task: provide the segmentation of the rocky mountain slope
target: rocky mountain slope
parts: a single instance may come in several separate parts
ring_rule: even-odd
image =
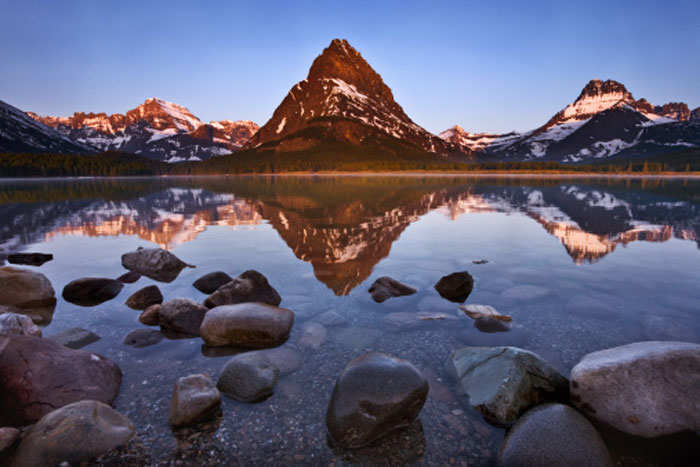
[[[142,104],[124,114],[87,113],[77,112],[70,117],[40,116],[31,112],[26,113],[32,118],[48,126],[52,127],[71,140],[99,151],[118,151],[142,155],[150,158],[171,162],[190,160],[203,160],[213,156],[229,154],[239,149],[258,129],[258,125],[250,121],[234,121],[228,120],[203,123],[185,107],[156,98],[149,98]]]

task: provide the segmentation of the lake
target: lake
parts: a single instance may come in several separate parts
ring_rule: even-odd
[[[451,352],[463,346],[513,345],[536,352],[566,376],[583,355],[596,350],[644,340],[676,340],[700,343],[700,183],[697,179],[410,176],[281,176],[186,178],[11,180],[0,181],[0,249],[52,253],[55,259],[36,269],[49,277],[58,295],[69,281],[82,277],[117,277],[124,273],[119,257],[140,246],[166,248],[196,268],[186,268],[172,283],[159,283],[145,277],[124,287],[117,299],[86,309],[60,300],[43,331],[45,336],[76,326],[96,332],[102,339],[85,348],[116,361],[125,375],[115,407],[134,422],[138,435],[126,449],[101,459],[106,464],[181,461],[204,465],[225,463],[253,465],[411,463],[431,465],[492,465],[505,431],[487,424],[457,393],[445,367]],[[273,397],[255,405],[224,398],[222,418],[197,429],[171,431],[167,419],[173,384],[180,377],[204,371],[215,379],[232,352],[204,348],[201,339],[168,339],[141,349],[122,344],[125,334],[142,327],[137,312],[123,305],[127,297],[145,285],[158,284],[166,300],[184,296],[201,302],[206,296],[191,286],[195,278],[220,269],[234,276],[248,269],[260,270],[280,293],[283,306],[295,311],[296,321],[286,346],[298,351],[304,362],[298,370],[279,378]],[[349,452],[328,447],[324,416],[336,377],[349,361],[371,348],[410,360],[426,374],[432,388],[417,423],[376,446]],[[432,287],[445,274],[467,270],[476,281],[467,303],[490,305],[514,318],[509,332],[481,332],[452,302],[442,299]],[[674,449],[674,439],[640,444],[612,434],[606,438],[615,457],[625,465],[653,465]],[[387,275],[418,289],[418,293],[375,304],[367,290],[375,279]],[[303,338],[305,326],[330,310],[339,315],[311,339]],[[412,319],[408,312],[445,313],[446,319]]]

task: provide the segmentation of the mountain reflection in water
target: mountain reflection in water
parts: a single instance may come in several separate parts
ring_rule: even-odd
[[[5,251],[21,251],[25,245],[63,235],[105,236],[132,235],[166,248],[193,241],[211,225],[250,228],[266,222],[273,227],[298,259],[312,264],[316,278],[339,295],[346,295],[369,276],[377,263],[389,255],[392,245],[409,225],[433,210],[455,220],[465,215],[489,212],[526,215],[540,224],[547,233],[557,238],[576,264],[593,263],[633,241],[663,242],[673,238],[700,243],[700,207],[697,182],[660,180],[421,177],[354,177],[220,177],[216,178],[5,182],[0,185],[0,247]]]

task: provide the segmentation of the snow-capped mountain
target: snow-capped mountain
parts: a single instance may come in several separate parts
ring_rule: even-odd
[[[398,140],[429,152],[445,155],[451,151],[450,145],[413,122],[394,99],[391,89],[384,83],[381,77],[346,40],[334,39],[314,61],[306,79],[294,85],[275,111],[270,119],[247,144],[246,148],[255,148],[268,143],[279,151],[292,151],[311,148],[317,144],[319,139],[329,139],[355,145],[384,138]]]
[[[92,148],[75,142],[66,136],[47,126],[30,118],[22,111],[0,100],[0,152],[29,153],[51,152],[76,154],[93,152]]]
[[[695,119],[691,119],[691,113],[686,103],[675,102],[654,106],[645,99],[636,100],[623,84],[612,80],[592,80],[583,89],[575,101],[564,108],[539,128],[525,133],[493,134],[473,134],[467,132],[456,126],[440,134],[442,138],[462,148],[478,151],[482,155],[505,160],[554,160],[564,162],[577,162],[623,155],[657,154],[689,147],[700,147],[700,126]]]
[[[258,127],[255,123],[248,121],[225,121],[204,123],[195,116],[185,107],[156,98],[149,98],[142,104],[124,114],[87,113],[77,112],[70,117],[40,116],[31,112],[26,112],[30,117],[46,125],[53,127],[68,138],[81,144],[87,145],[99,151],[118,151],[132,153],[169,162],[175,162],[187,160],[202,160],[217,155],[229,154],[237,150],[257,131]]]

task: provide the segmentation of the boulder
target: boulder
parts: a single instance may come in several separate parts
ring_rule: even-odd
[[[281,299],[278,293],[269,283],[264,275],[254,270],[249,270],[244,272],[236,278],[220,287],[203,302],[208,308],[212,308],[223,305],[230,305],[249,302],[258,302],[276,306],[280,304]]]
[[[33,321],[28,317],[24,315],[10,312],[8,313],[0,314],[0,335],[8,335],[12,334],[19,335],[26,335],[40,337],[42,336],[41,328],[35,325]]]
[[[377,279],[368,290],[374,301],[380,303],[392,297],[395,297],[413,294],[417,292],[417,289],[404,284],[388,276],[384,276]]]
[[[117,280],[123,283],[134,283],[138,281],[141,277],[141,274],[137,272],[133,271],[130,271],[126,273],[117,278]]]
[[[243,304],[219,306],[208,311],[201,324],[200,335],[208,346],[229,346],[247,348],[261,348],[274,347],[283,343],[288,337],[294,322],[294,313],[290,310],[260,303],[241,303]]]
[[[244,402],[255,402],[260,401],[272,395],[278,377],[279,371],[262,352],[249,352],[234,356],[223,368],[217,383],[217,388],[226,395],[234,399]]]
[[[417,417],[425,402],[429,389],[428,381],[415,366],[408,361],[377,352],[369,352],[351,361],[338,377],[331,397],[326,416],[326,424],[330,435],[335,444],[345,448],[357,448],[369,444],[395,430],[409,426]]]
[[[514,347],[466,347],[452,352],[451,365],[458,382],[458,392],[467,396],[470,405],[480,411],[486,420],[495,425],[507,426],[513,423],[524,412],[535,405],[551,401],[565,401],[568,397],[568,381],[552,367],[534,353]]]
[[[200,326],[209,309],[187,298],[176,298],[162,304],[158,312],[159,322],[160,326],[166,330],[198,337]]]
[[[10,306],[19,309],[21,313],[27,315],[37,324],[46,324],[50,323],[56,304],[55,292],[49,280],[43,274],[23,269],[8,266],[0,268],[0,305]]]
[[[121,383],[122,373],[118,366],[109,359],[86,351],[69,349],[50,340],[29,336],[2,336],[0,340],[0,388],[0,425],[20,426],[35,422],[52,410],[79,400],[92,399],[111,404],[117,396]]]
[[[137,348],[141,348],[157,344],[162,340],[164,336],[160,331],[151,329],[137,329],[131,332],[123,339],[123,344]]]
[[[181,427],[208,420],[215,417],[220,408],[221,402],[221,393],[216,387],[212,379],[207,374],[195,374],[179,378],[175,384],[171,400],[169,415],[169,424],[175,427]]]
[[[13,446],[18,439],[20,435],[20,431],[16,428],[12,427],[4,427],[0,429],[0,460],[4,452]]]
[[[220,287],[234,280],[226,273],[221,271],[217,271],[205,275],[196,280],[193,285],[196,289],[206,294],[212,294]]]
[[[127,300],[125,304],[130,308],[136,310],[143,310],[154,304],[161,304],[163,301],[163,296],[157,285],[152,285],[143,288],[131,295]]]
[[[536,407],[526,412],[509,431],[501,447],[498,457],[498,465],[502,467],[586,467],[591,466],[612,467],[614,464],[603,440],[591,423],[577,411],[565,405],[548,403]]]
[[[138,318],[141,323],[150,326],[156,326],[160,324],[160,314],[161,304],[156,304],[148,307],[140,314]]]
[[[63,346],[73,349],[79,349],[100,340],[100,336],[88,330],[78,327],[74,327],[46,337],[46,338]]]
[[[47,465],[53,466],[65,462],[76,465],[83,461],[87,461],[125,444],[134,436],[134,428],[129,419],[102,402],[91,400],[84,400],[64,406],[49,413],[30,429],[19,444],[13,460],[13,467]]]
[[[463,303],[466,300],[472,291],[474,283],[473,278],[466,270],[462,272],[456,272],[442,277],[434,286],[437,292],[444,298],[453,302]]]
[[[82,278],[73,281],[66,285],[63,290],[62,295],[65,300],[76,305],[89,307],[98,305],[112,299],[117,296],[123,287],[123,283],[115,279],[103,278]]]
[[[647,341],[634,343],[591,353],[585,356],[571,371],[571,398],[575,405],[588,415],[626,433],[649,438],[687,430],[700,431],[700,344],[665,341]]]
[[[121,260],[124,268],[137,272],[154,280],[169,283],[176,279],[182,270],[187,267],[196,267],[182,261],[176,256],[168,251],[160,248],[145,249],[140,247],[135,251],[130,252],[123,254]]]
[[[7,261],[12,264],[18,264],[36,266],[40,266],[49,261],[53,260],[53,254],[37,253],[15,253],[7,255]]]

